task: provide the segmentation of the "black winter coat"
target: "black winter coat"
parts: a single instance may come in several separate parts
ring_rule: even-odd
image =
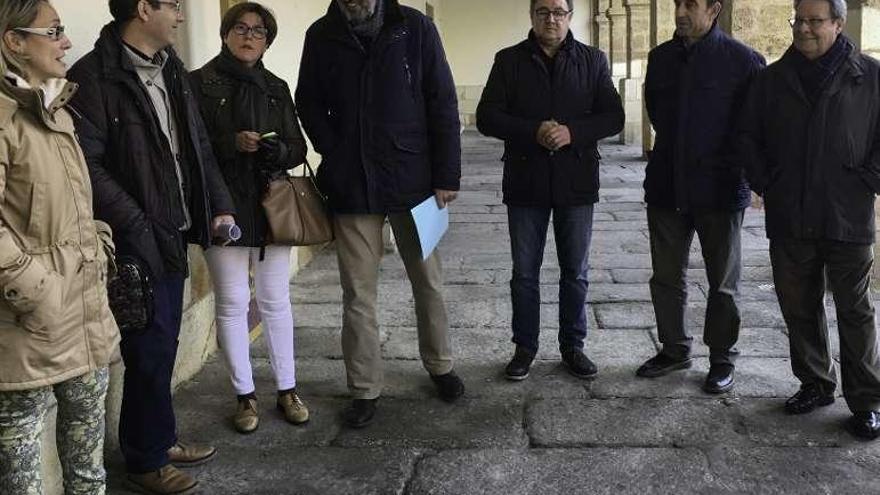
[[[396,0],[386,0],[385,21],[380,33],[366,51],[355,36],[335,0],[326,14],[309,28],[306,35],[296,95],[296,103],[304,130],[322,157],[317,179],[322,193],[328,196],[330,209],[339,213],[384,213],[405,211],[431,196],[434,189],[458,190],[460,182],[460,127],[456,91],[436,27],[427,17],[413,9],[399,5]]]
[[[112,226],[117,255],[133,255],[145,262],[153,276],[160,278],[166,273],[188,273],[186,242],[192,242],[206,248],[211,244],[211,220],[216,215],[234,213],[234,205],[216,164],[207,135],[182,62],[170,48],[164,73],[179,125],[182,171],[185,175],[186,193],[192,224],[188,232],[182,232],[172,219],[180,213],[173,210],[179,191],[172,150],[158,123],[158,118],[150,99],[123,47],[118,24],[111,23],[104,27],[94,49],[74,65],[67,76],[80,85],[71,105],[80,142],[88,164],[93,189],[95,217]]]
[[[648,163],[644,184],[646,201],[649,205],[684,212],[696,209],[725,210],[733,211],[743,209],[750,204],[750,192],[744,176],[742,164],[737,162],[733,145],[739,110],[742,106],[751,79],[765,64],[764,58],[752,49],[728,36],[717,25],[701,40],[688,49],[681,38],[676,37],[652,50],[649,55],[645,86],[645,101],[650,120],[656,132],[656,141]]]
[[[218,67],[219,56],[191,74],[194,89],[218,164],[235,203],[237,225],[242,229],[242,238],[230,246],[262,247],[267,243],[268,224],[261,202],[269,176],[305,163],[307,150],[305,141],[300,129],[291,93],[287,83],[260,65],[255,70],[261,71],[266,81],[268,110],[265,114],[266,121],[258,124],[260,128],[240,129],[236,126],[235,101],[239,81]],[[235,135],[244,129],[262,134],[275,131],[279,140],[286,144],[286,153],[271,164],[265,160],[262,153],[239,153],[235,145]]]
[[[597,202],[599,187],[599,158],[597,140],[620,133],[624,124],[624,112],[620,98],[610,77],[607,59],[602,51],[576,41],[570,31],[549,68],[544,62],[540,48],[531,31],[527,40],[498,52],[477,110],[477,126],[482,134],[505,140],[503,186],[504,203],[509,205],[547,207],[580,206]],[[573,143],[553,153],[537,142],[536,134],[541,122],[554,120],[569,127]]]
[[[865,244],[873,243],[875,236],[875,194],[880,193],[880,62],[854,49],[813,105],[808,98],[797,73],[795,55],[793,47],[782,58],[757,76],[749,94],[742,120],[739,140],[751,187],[765,198],[766,234],[771,239],[829,240]]]

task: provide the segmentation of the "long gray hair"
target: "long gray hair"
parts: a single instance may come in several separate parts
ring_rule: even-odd
[[[846,0],[825,0],[830,4],[831,10],[832,18],[837,19],[841,19],[845,21],[847,17],[847,5]],[[794,8],[796,9],[801,4],[803,0],[794,0]]]
[[[0,4],[0,36],[4,36],[10,30],[31,26],[38,15],[40,5],[49,1],[47,0],[3,0]],[[9,70],[24,78],[27,79],[27,59],[24,55],[14,52],[6,45],[5,40],[0,40],[0,78],[5,82],[5,75]]]

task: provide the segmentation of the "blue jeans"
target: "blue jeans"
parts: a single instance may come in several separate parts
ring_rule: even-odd
[[[185,278],[180,274],[172,274],[161,280],[154,281],[153,289],[154,305],[154,318],[151,326],[143,331],[123,333],[120,347],[125,366],[122,403],[119,430],[121,449],[125,459],[128,472],[137,474],[155,471],[169,463],[167,450],[176,443],[176,422],[172,405],[171,382],[177,352],[180,329]]]
[[[536,353],[539,345],[540,317],[540,273],[549,222],[552,214],[560,272],[559,295],[559,332],[558,337],[560,350],[581,349],[587,333],[586,298],[588,287],[588,261],[592,230],[593,204],[574,207],[552,208],[508,206],[508,219],[513,261],[513,272],[511,281],[513,342]]]

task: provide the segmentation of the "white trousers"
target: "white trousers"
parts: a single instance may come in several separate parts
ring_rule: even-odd
[[[250,355],[250,344],[248,322],[248,312],[250,300],[249,275],[250,264],[254,266],[255,294],[278,391],[295,388],[294,333],[294,324],[289,292],[289,260],[291,247],[287,246],[266,246],[264,260],[259,260],[260,248],[236,247],[211,247],[205,254],[212,277],[215,294],[215,310],[220,344],[230,370],[232,384],[237,396],[255,392]]]

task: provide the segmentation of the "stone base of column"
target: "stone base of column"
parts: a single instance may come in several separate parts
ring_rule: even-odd
[[[643,136],[642,121],[643,123],[643,103],[642,99],[643,89],[643,79],[639,78],[626,78],[620,80],[619,89],[623,104],[626,117],[626,121],[624,129],[620,136],[620,142],[623,144],[637,144],[642,142]]]

